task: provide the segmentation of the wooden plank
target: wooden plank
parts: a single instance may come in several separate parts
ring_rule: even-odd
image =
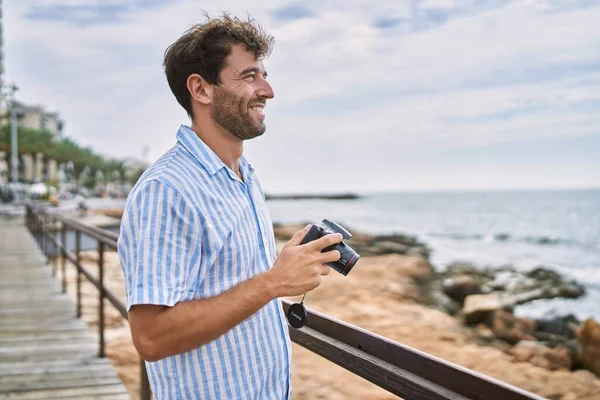
[[[22,345],[17,345],[6,348],[0,348],[0,359],[4,360],[12,358],[22,357],[26,356],[31,357],[49,355],[62,355],[66,358],[72,358],[76,354],[93,354],[97,348],[97,344],[89,340],[87,344],[77,343],[62,343],[52,344],[42,343]]]
[[[26,314],[18,315],[10,315],[0,316],[0,324],[4,325],[11,326],[18,323],[25,323],[32,322],[39,326],[43,324],[60,324],[71,320],[76,317],[74,312],[63,311],[52,314],[36,316],[35,315],[31,316]]]
[[[47,332],[60,332],[80,329],[80,330],[85,328],[85,323],[79,320],[73,319],[73,320],[66,322],[63,324],[45,324],[43,323],[37,324],[30,322],[23,324],[15,326],[0,326],[0,337],[15,334],[17,335],[26,332],[42,331]]]
[[[52,265],[39,265],[27,267],[10,267],[3,265],[0,268],[0,276],[5,277],[15,276],[17,277],[21,276],[25,277],[30,276],[48,276],[52,274]]]
[[[122,385],[107,385],[103,386],[70,388],[46,390],[40,390],[23,392],[5,393],[0,393],[0,399],[13,400],[40,400],[63,399],[79,399],[84,398],[101,399],[125,399],[129,400],[129,395]]]
[[[72,368],[68,370],[46,370],[38,372],[34,372],[18,374],[7,375],[0,377],[0,392],[3,391],[3,385],[22,384],[28,385],[32,382],[52,382],[58,384],[62,382],[68,382],[73,380],[82,381],[80,380],[107,378],[115,378],[114,371],[107,366],[104,368],[100,368],[86,369],[79,367],[75,369]]]
[[[33,292],[37,291],[42,288],[55,288],[56,286],[53,282],[48,279],[50,277],[30,277],[26,279],[16,280],[10,280],[8,279],[0,281],[0,290],[4,289],[9,288],[17,290],[21,289],[29,292]]]
[[[42,307],[43,302],[33,302],[13,303],[4,305],[5,309],[0,309],[0,316],[17,315],[21,314],[36,315],[43,315],[49,312],[58,312],[67,311],[71,312],[75,309],[75,305],[72,303],[64,301],[54,301],[50,303],[46,302],[46,304]]]
[[[51,304],[55,304],[74,305],[74,302],[68,294],[58,291],[46,297],[42,298],[36,298],[32,296],[25,299],[9,299],[2,303],[1,309],[8,309],[17,307],[21,305],[25,305],[28,307],[36,306],[38,309],[42,309],[45,306]]]
[[[90,341],[94,339],[88,335],[80,335],[63,338],[55,338],[51,337],[43,338],[33,338],[35,339],[28,338],[24,339],[20,338],[16,338],[12,340],[0,341],[0,350],[9,348],[13,349],[26,347],[31,349],[42,348],[72,344],[73,345],[79,344],[84,345],[91,342]]]
[[[33,341],[60,340],[72,340],[82,338],[89,340],[92,336],[87,332],[83,332],[79,329],[76,330],[47,332],[43,331],[31,331],[19,334],[20,335],[10,335],[3,338],[0,334],[1,341],[0,342],[0,346],[4,343],[11,345],[14,343]]]
[[[92,357],[93,358],[73,359],[64,358],[44,360],[28,361],[15,362],[10,364],[6,363],[0,363],[0,375],[9,375],[12,373],[20,373],[23,371],[29,371],[33,372],[39,370],[55,370],[79,368],[112,368],[107,362],[107,360],[102,358]]]
[[[0,377],[0,382],[25,382],[30,380],[34,377],[42,377],[47,380],[50,379],[64,379],[70,377],[76,376],[80,379],[90,376],[114,376],[114,372],[111,367],[105,364],[97,364],[99,365],[87,366],[76,365],[51,368],[34,368],[14,370],[8,371]]]
[[[10,382],[4,383],[0,383],[0,392],[13,392],[37,390],[59,389],[96,386],[107,386],[120,384],[122,382],[114,375],[111,377],[95,377],[95,376],[84,379],[50,380],[47,381],[43,380],[38,381],[32,380],[26,382],[14,383]]]

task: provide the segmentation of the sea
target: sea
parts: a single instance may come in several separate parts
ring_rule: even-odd
[[[350,231],[378,234],[400,233],[415,236],[432,250],[430,260],[435,269],[442,270],[452,262],[468,262],[483,267],[497,267],[510,265],[519,270],[527,270],[540,266],[550,268],[585,285],[586,294],[578,299],[537,300],[515,308],[516,315],[534,318],[548,318],[573,314],[581,320],[592,317],[600,322],[600,189],[584,190],[425,192],[357,193],[362,197],[352,200],[269,200],[268,207],[274,222],[287,223],[320,222],[324,217],[339,223]],[[347,243],[351,246],[351,238]]]

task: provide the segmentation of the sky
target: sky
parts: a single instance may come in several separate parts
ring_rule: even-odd
[[[252,2],[231,0],[3,0],[4,79],[19,85],[18,100],[59,112],[65,123],[64,135],[107,156],[143,158],[151,163],[174,144],[178,126],[191,123],[169,89],[161,66],[165,49],[195,23],[202,22],[205,11],[214,17],[225,11],[242,18],[250,14],[276,39],[273,54],[264,62],[276,97],[266,107],[266,134],[245,143],[244,154],[254,167],[264,189],[270,193],[573,188],[600,187],[600,0],[377,0],[306,0],[302,1],[258,0]]]

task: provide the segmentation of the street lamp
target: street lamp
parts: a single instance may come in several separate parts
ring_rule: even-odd
[[[19,164],[18,159],[18,146],[17,123],[16,106],[15,93],[19,88],[13,83],[8,86],[10,99],[9,101],[10,105],[11,119],[11,172],[14,191],[14,202],[18,203],[19,199],[18,178],[18,168]]]

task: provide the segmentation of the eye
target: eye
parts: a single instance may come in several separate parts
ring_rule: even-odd
[[[249,82],[253,82],[255,79],[255,74],[249,74],[244,77],[245,80]]]

